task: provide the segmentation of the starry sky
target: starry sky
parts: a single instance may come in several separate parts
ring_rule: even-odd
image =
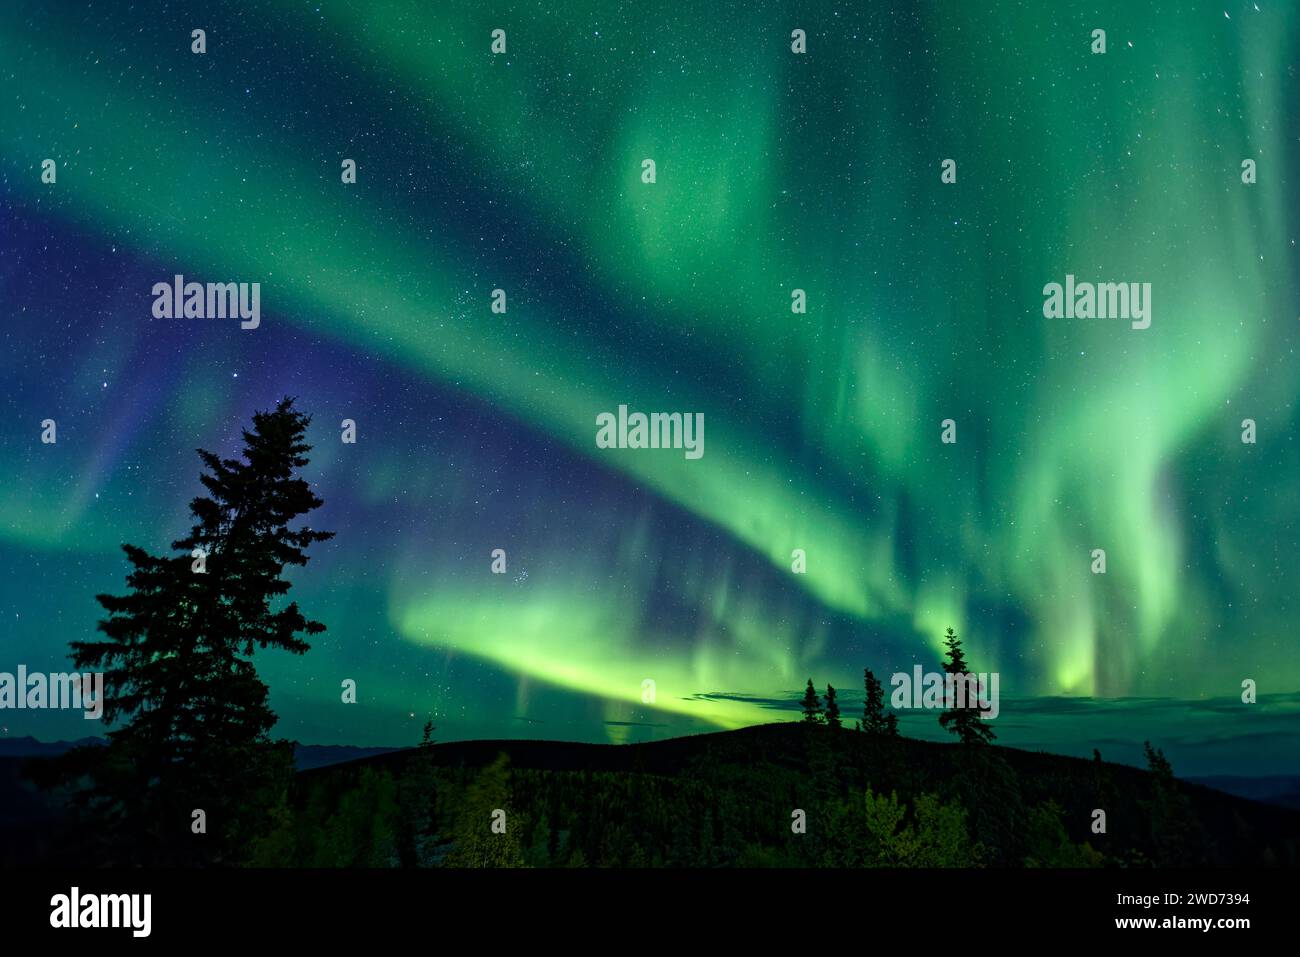
[[[1179,772],[1271,773],[1300,767],[1300,487],[1297,253],[1300,9],[1283,1],[703,4],[259,1],[192,4],[4,3],[0,23],[0,669],[66,670],[66,645],[94,629],[97,592],[122,590],[125,540],[159,552],[188,527],[200,446],[230,455],[252,413],[289,393],[313,416],[310,479],[325,502],[311,524],[339,533],[292,576],[303,609],[329,626],[306,657],[260,657],[283,734],[310,743],[410,745],[431,716],[441,738],[528,737],[624,742],[791,718],[806,679],[837,685],[850,719],[861,703],[861,673],[938,669],[946,626],[963,635],[972,669],[1001,674],[1000,743],[1136,761],[1144,737],[1164,746]],[[152,318],[152,286],[179,273],[194,281],[261,283],[261,322]],[[618,408],[704,413],[706,453],[596,447],[596,416]],[[1070,274],[1082,281],[1152,283],[1152,323],[1043,316],[1043,287]],[[5,711],[3,732],[52,740],[91,733],[78,714]],[[933,714],[905,714],[904,733],[943,738]],[[1260,683],[1257,704],[1239,701],[1244,678]],[[57,421],[58,443],[40,443],[44,419]],[[356,680],[358,703],[342,704],[340,683]],[[791,30],[806,30],[807,53],[791,52]],[[806,291],[807,313],[791,312],[791,290]],[[1107,573],[1092,574],[1094,548],[1106,549]],[[1241,182],[1244,158],[1257,161],[1257,183]],[[1241,442],[1243,418],[1257,422],[1257,442]],[[342,420],[356,421],[357,443],[341,442]]]

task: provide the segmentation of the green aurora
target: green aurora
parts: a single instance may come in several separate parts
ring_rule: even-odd
[[[1222,707],[1236,735],[1279,734],[1300,711],[1295,558],[1300,529],[1296,74],[1300,13],[1290,2],[1101,4],[1071,13],[1054,4],[750,5],[340,3],[183,4],[129,22],[97,9],[8,5],[0,12],[0,282],[5,304],[0,482],[0,618],[12,635],[3,658],[56,669],[68,641],[94,627],[94,593],[121,587],[123,540],[161,549],[184,528],[184,507],[197,490],[197,445],[229,451],[249,413],[289,391],[316,417],[311,477],[327,504],[318,523],[340,533],[299,576],[295,597],[330,628],[307,658],[261,662],[287,734],[340,743],[408,743],[430,713],[446,737],[529,735],[610,740],[772,721],[808,678],[858,692],[864,665],[881,674],[938,664],[944,627],[958,629],[978,670],[1001,672],[1009,705],[1007,740],[1087,753],[1102,732],[1080,715],[1149,700],[1157,731],[1120,723],[1130,738],[1192,728],[1189,710]],[[173,276],[262,282],[263,327],[150,320],[148,290]],[[596,448],[595,416],[618,407],[704,412],[707,454]],[[1152,324],[1042,317],[1043,285],[1065,278],[1152,284]],[[42,737],[86,733],[64,716],[12,718],[13,729]],[[1300,760],[1295,732],[1248,749]],[[349,713],[337,695],[342,678],[357,679],[362,703]],[[1048,733],[1041,702],[1077,698]],[[1233,708],[1246,677],[1260,682],[1261,704]],[[58,445],[39,444],[43,418],[59,421]],[[358,444],[340,444],[336,422],[357,421]],[[358,161],[357,185],[339,183],[341,158]],[[510,572],[491,575],[489,553],[506,548]],[[207,29],[207,54],[189,52],[194,27]],[[507,314],[489,311],[492,289],[507,290]],[[790,52],[794,27],[808,31],[808,53]],[[1242,419],[1258,422],[1258,444],[1241,443]],[[1258,183],[1241,183],[1242,159],[1258,161]],[[1107,30],[1108,52],[1090,52],[1092,29]],[[1106,549],[1107,574],[1092,574],[1092,549]],[[507,31],[508,53],[488,50],[496,27]],[[943,159],[957,160],[957,183],[940,182]],[[41,183],[44,158],[57,160],[57,184]],[[807,290],[807,314],[791,313],[794,288]],[[807,574],[791,573],[792,550],[806,550]],[[952,418],[958,440],[940,443],[941,421]],[[656,159],[656,183],[640,180],[645,157]]]

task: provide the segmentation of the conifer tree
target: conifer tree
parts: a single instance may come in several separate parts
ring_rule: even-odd
[[[804,713],[803,722],[808,723],[820,723],[822,716],[822,705],[811,678],[808,681],[804,697],[801,703]]]
[[[898,736],[898,717],[891,711],[886,711],[882,684],[869,669],[864,669],[864,717],[859,729],[868,733]]]
[[[436,830],[436,767],[433,751],[434,742],[432,735],[436,729],[431,719],[423,727],[422,738],[406,766],[399,782],[398,794],[400,818],[400,827],[398,853],[401,865],[408,867],[425,867],[432,866],[439,842]]]
[[[1146,814],[1157,865],[1171,867],[1203,866],[1206,862],[1205,857],[1206,836],[1204,828],[1197,817],[1190,800],[1179,785],[1169,761],[1160,748],[1155,748],[1146,740],[1144,748],[1150,780],[1151,798],[1139,800],[1139,806]]]
[[[229,459],[198,449],[205,470],[199,479],[208,494],[191,500],[192,531],[171,545],[180,554],[154,555],[130,543],[122,546],[132,567],[126,595],[97,595],[108,616],[98,624],[103,640],[73,641],[71,653],[78,671],[104,671],[106,723],[120,722],[104,747],[76,750],[62,768],[65,777],[92,783],[76,796],[85,824],[108,845],[102,850],[113,863],[180,864],[235,862],[267,825],[267,810],[279,800],[292,772],[292,743],[271,741],[269,733],[276,720],[250,658],[257,647],[304,653],[310,648],[304,637],[324,632],[325,626],[304,616],[296,602],[280,603],[291,587],[281,575],[286,565],[306,565],[306,548],[334,534],[289,525],[323,503],[297,471],[308,464],[305,432],[310,420],[286,397],[272,411],[255,413],[252,430],[244,430],[241,459]]]
[[[956,694],[948,701],[949,709],[940,714],[939,723],[946,729],[958,735],[960,741],[965,744],[976,744],[987,743],[996,737],[992,729],[982,717],[977,700],[972,703],[969,692],[963,706],[956,699]],[[945,640],[947,661],[943,664],[944,671],[955,681],[966,681],[966,677],[971,674],[965,661],[960,639],[956,636],[952,628],[948,628]],[[968,689],[975,687],[972,682],[967,684]]]
[[[842,726],[838,704],[836,698],[836,690],[828,683],[825,700],[825,712],[824,710],[825,721],[828,726],[838,729]]]

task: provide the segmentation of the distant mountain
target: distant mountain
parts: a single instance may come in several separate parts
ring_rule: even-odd
[[[296,744],[295,749],[295,763],[299,771],[308,770],[386,754],[401,750],[397,748],[381,748],[340,745],[308,745]]]
[[[1192,782],[1224,792],[1264,803],[1300,810],[1300,775],[1274,775],[1257,777],[1237,776],[1206,776],[1187,778]]]
[[[0,757],[50,757],[59,755],[79,745],[102,744],[106,740],[100,737],[88,737],[71,741],[42,742],[32,737],[24,736],[22,737],[0,737]]]
[[[295,764],[299,770],[313,769],[393,752],[401,749],[348,746],[344,745],[309,745],[295,744]],[[64,753],[74,747],[82,745],[105,744],[105,739],[101,737],[88,737],[72,741],[42,742],[29,736],[0,738],[0,758],[53,757]]]

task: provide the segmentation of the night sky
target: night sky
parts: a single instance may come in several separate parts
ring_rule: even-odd
[[[863,671],[937,670],[946,626],[963,636],[972,670],[1000,672],[999,743],[1136,762],[1144,737],[1163,747],[1179,773],[1275,773],[1300,768],[1300,385],[1297,211],[1300,207],[1300,11],[1288,0],[1151,3],[498,3],[460,2],[6,3],[0,6],[0,670],[67,670],[67,643],[94,630],[97,593],[124,588],[123,540],[160,552],[188,528],[200,446],[231,455],[252,414],[290,393],[313,418],[308,476],[325,502],[310,524],[339,533],[294,574],[294,598],[329,627],[306,657],[260,655],[282,735],[313,743],[412,745],[431,716],[439,738],[526,737],[623,742],[792,718],[806,679],[840,688],[847,718],[858,715]],[[1070,274],[1085,282],[1151,282],[1151,328],[1116,319],[1044,318],[1043,287]],[[260,282],[261,321],[152,318],[152,287],[179,274],[198,282]],[[597,448],[596,416],[618,409],[704,413],[704,451]],[[3,733],[53,740],[103,732],[77,713],[3,711]],[[946,738],[929,712],[903,716],[903,733]],[[1258,703],[1240,702],[1245,678],[1259,682]],[[357,681],[358,704],[341,703],[340,683]],[[41,443],[42,420],[57,421],[57,444]],[[791,30],[807,31],[807,53],[791,52]],[[491,573],[494,548],[506,549],[507,573]],[[341,442],[342,420],[356,421],[357,443]]]

